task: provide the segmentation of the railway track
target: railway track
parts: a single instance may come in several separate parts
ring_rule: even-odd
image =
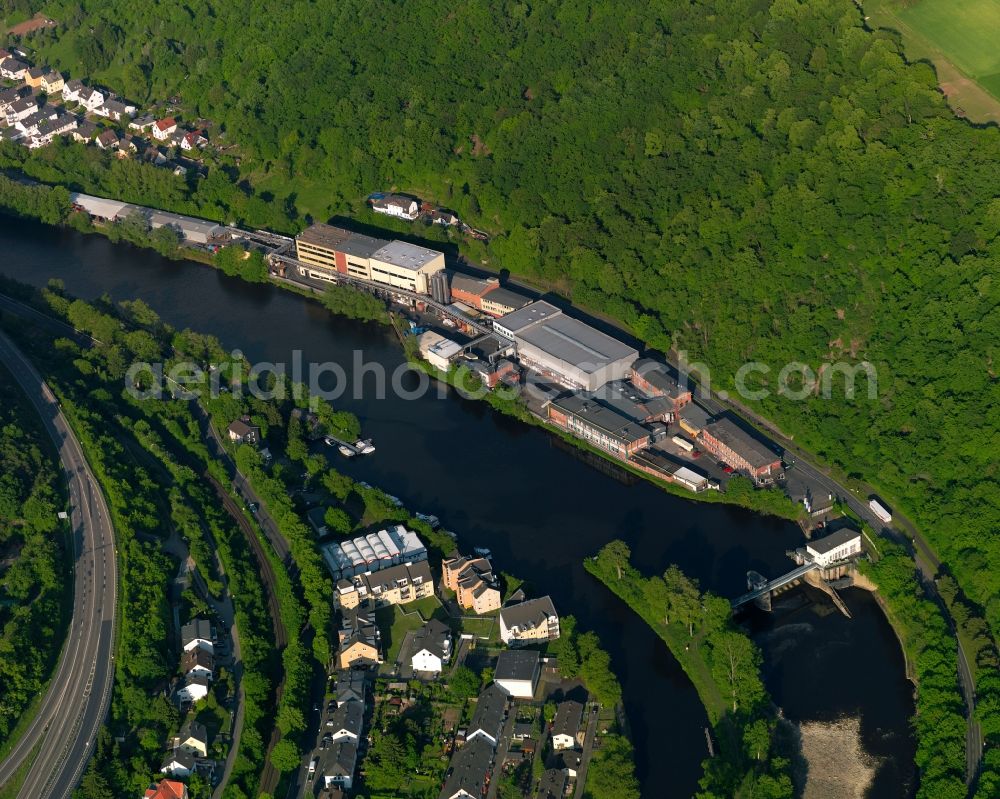
[[[288,643],[287,631],[282,620],[276,594],[276,578],[271,564],[267,557],[256,531],[240,507],[225,488],[211,475],[206,472],[204,476],[214,488],[224,507],[242,531],[257,561],[259,572],[262,577],[277,648],[282,650]],[[270,762],[270,753],[281,738],[279,730],[275,727],[272,732],[265,755],[265,764],[261,773],[258,792],[272,794],[281,775]],[[285,675],[283,671],[275,693],[275,707],[280,703],[284,688]]]

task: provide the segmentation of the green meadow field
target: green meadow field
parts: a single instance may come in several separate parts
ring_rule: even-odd
[[[862,4],[870,26],[897,30],[902,34],[906,55],[910,61],[926,59],[934,62],[942,88],[954,107],[976,122],[1000,121],[1000,0],[868,0]]]

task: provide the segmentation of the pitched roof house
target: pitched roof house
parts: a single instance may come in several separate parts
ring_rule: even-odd
[[[527,643],[534,643],[557,639],[560,635],[558,614],[549,595],[505,607],[500,610],[501,639],[509,646],[515,646]]]
[[[466,736],[467,742],[479,737],[485,739],[492,747],[496,747],[499,740],[506,712],[508,696],[501,688],[494,684],[485,689],[479,696]]]
[[[209,621],[205,619],[196,618],[183,625],[181,632],[182,648],[187,651],[197,647],[203,648],[214,655],[214,632]]]
[[[177,129],[177,124],[175,119],[171,117],[166,119],[158,120],[152,125],[152,134],[155,139],[163,141],[169,138]]]
[[[411,658],[411,665],[414,671],[435,674],[441,674],[443,665],[449,662],[451,658],[452,644],[451,630],[438,619],[431,619],[413,636],[413,654]]]
[[[193,755],[186,751],[181,749],[176,749],[166,755],[160,769],[161,772],[170,776],[183,777],[188,777],[195,771],[195,759]]]
[[[208,736],[206,726],[193,719],[189,719],[182,727],[178,735],[172,739],[172,748],[183,750],[193,755],[201,757],[207,757]]]
[[[552,732],[553,750],[573,749],[582,745],[583,734],[581,729],[584,705],[572,700],[568,700],[559,704],[553,723]]]
[[[148,789],[144,795],[144,799],[188,799],[187,787],[183,783],[173,780],[166,779],[161,781],[156,785]]]

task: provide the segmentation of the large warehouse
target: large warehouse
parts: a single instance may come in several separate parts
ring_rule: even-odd
[[[637,350],[563,313],[549,302],[537,301],[499,319],[494,324],[496,331],[506,337],[514,340],[518,356],[523,364],[564,386],[593,391],[608,382],[625,378],[638,355]]]

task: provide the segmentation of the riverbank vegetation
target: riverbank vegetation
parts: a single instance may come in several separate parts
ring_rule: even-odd
[[[873,562],[861,561],[861,568],[877,586],[891,620],[900,637],[916,677],[917,705],[913,723],[917,741],[916,763],[921,771],[918,795],[921,799],[961,799],[967,795],[965,780],[966,748],[966,708],[958,685],[956,640],[939,605],[927,597],[912,560],[901,546],[879,540],[880,557]],[[991,676],[977,680],[978,716],[987,748],[974,796],[979,799],[996,796],[1000,780],[996,747],[1000,742],[1000,682],[997,678],[995,650],[985,643],[977,650],[977,660]],[[948,590],[941,593],[954,604],[959,599]]]
[[[71,612],[71,550],[67,523],[56,518],[66,505],[65,487],[57,457],[39,416],[7,368],[0,366],[0,752],[8,751],[32,716],[33,703],[41,696],[58,658]]]
[[[742,797],[791,798],[794,794],[791,776],[792,750],[784,736],[760,676],[761,655],[753,641],[732,623],[729,601],[699,590],[698,584],[672,565],[662,577],[643,577],[630,563],[630,550],[623,541],[613,541],[585,563],[585,568],[641,616],[665,642],[694,685],[711,721],[719,752],[705,761],[699,799]]]

